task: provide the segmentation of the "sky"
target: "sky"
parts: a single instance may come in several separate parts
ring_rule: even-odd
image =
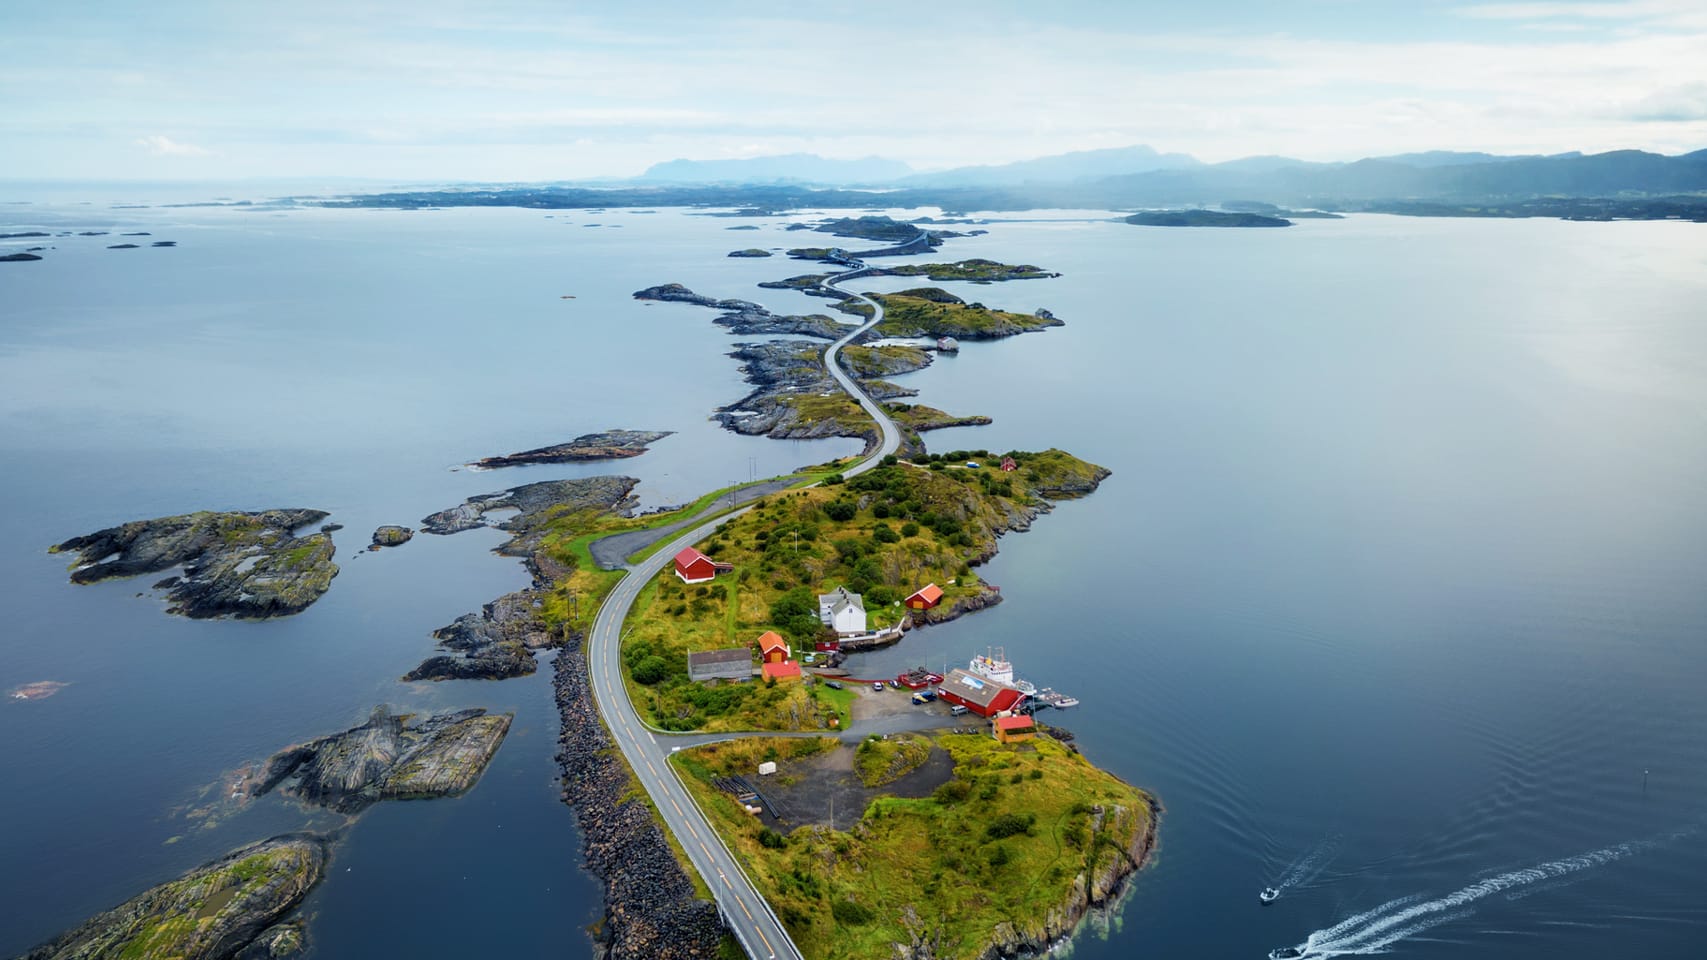
[[[0,179],[189,180],[339,177],[400,181],[537,181],[637,175],[654,162],[807,152],[838,158],[889,156],[921,170],[1004,162],[1077,150],[1143,144],[1213,162],[1259,154],[1332,161],[1429,149],[1538,153],[1636,148],[1671,154],[1707,147],[1707,0],[1504,3],[1356,0],[901,3],[585,3],[539,0],[241,3],[0,0]]]

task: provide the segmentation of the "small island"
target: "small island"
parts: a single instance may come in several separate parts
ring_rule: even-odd
[[[353,814],[381,800],[448,797],[464,793],[476,783],[509,731],[513,715],[491,715],[481,708],[430,717],[413,724],[380,705],[364,725],[280,751],[263,764],[257,776],[237,788],[246,797],[260,797],[276,788],[309,804],[325,807],[340,813]]]
[[[410,527],[387,524],[376,528],[372,535],[369,550],[376,551],[388,547],[400,546],[413,538],[414,532]]]
[[[566,442],[501,456],[487,457],[474,462],[470,466],[487,469],[527,465],[598,461],[631,458],[646,453],[652,443],[672,435],[673,431],[612,430],[582,435]]]
[[[733,251],[726,255],[731,258],[767,258],[773,255],[770,251],[760,248],[748,248],[740,250]]]
[[[1058,278],[1062,275],[1030,264],[1013,265],[981,258],[973,258],[951,263],[909,264],[875,269],[873,275],[906,276],[923,276],[934,282],[965,281],[984,283],[1026,279]]]
[[[1029,314],[989,308],[980,302],[969,303],[941,288],[926,287],[910,289],[891,294],[868,294],[884,306],[884,318],[872,332],[879,337],[950,337],[969,340],[996,339],[1064,324],[1049,311],[1041,308]],[[837,306],[845,312],[869,314],[869,306],[857,302]]]
[[[1247,212],[1224,212],[1199,209],[1185,210],[1164,210],[1139,212],[1123,218],[1124,223],[1145,226],[1178,227],[1215,227],[1240,228],[1285,227],[1293,225],[1291,221],[1283,218]]]
[[[98,958],[165,957],[187,960],[225,960],[238,956],[260,960],[296,954],[304,945],[301,921],[284,919],[301,904],[322,877],[329,859],[326,839],[304,834],[275,837],[244,847],[175,879],[157,886],[26,954],[23,960],[94,960]]]
[[[170,576],[153,586],[168,591],[169,611],[197,619],[230,615],[239,618],[265,618],[291,615],[307,608],[326,592],[339,569],[332,561],[334,546],[329,533],[296,534],[299,529],[322,522],[329,514],[312,509],[278,509],[255,512],[201,512],[128,523],[70,539],[50,548],[50,553],[77,552],[78,561],[69,574],[72,583],[82,584],[161,571],[182,565],[182,576]]]
[[[44,258],[36,254],[24,252],[10,254],[0,255],[0,262],[23,262],[38,261]]]

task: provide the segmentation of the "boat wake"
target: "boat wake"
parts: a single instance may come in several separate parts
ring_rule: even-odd
[[[1342,838],[1339,834],[1333,833],[1324,837],[1302,856],[1288,866],[1274,885],[1274,889],[1281,891],[1308,884],[1319,876],[1333,861],[1338,853]]]
[[[1295,947],[1278,948],[1269,955],[1306,960],[1381,952],[1394,943],[1474,912],[1472,904],[1486,897],[1553,881],[1644,852],[1685,836],[1687,831],[1659,839],[1627,842],[1483,879],[1445,896],[1433,899],[1411,896],[1397,899],[1353,916],[1329,928],[1316,931]]]

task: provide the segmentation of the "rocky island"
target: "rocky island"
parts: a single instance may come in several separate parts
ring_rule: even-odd
[[[38,261],[44,258],[36,254],[24,252],[0,255],[0,262],[21,262]]]
[[[486,457],[469,465],[487,469],[525,465],[585,462],[631,458],[646,453],[652,443],[672,435],[673,431],[612,430],[582,435],[566,442],[502,456]]]
[[[411,528],[397,525],[382,525],[373,532],[369,549],[375,551],[388,547],[400,546],[413,538],[414,532]]]
[[[1040,308],[1029,314],[990,308],[979,302],[970,303],[938,287],[921,287],[890,294],[867,294],[884,306],[884,319],[871,333],[880,337],[952,337],[965,340],[997,339],[1064,324],[1048,310]],[[850,312],[859,312],[857,308],[844,304],[837,307]]]
[[[482,708],[429,717],[411,726],[407,717],[396,715],[381,705],[362,726],[280,751],[266,762],[255,779],[243,787],[246,796],[260,797],[277,787],[304,802],[351,815],[380,800],[448,797],[468,791],[478,780],[510,729],[512,715],[490,715]]]
[[[847,331],[845,325],[825,315],[789,316],[775,314],[759,304],[737,299],[715,299],[697,294],[679,283],[670,283],[636,291],[632,296],[639,300],[686,303],[716,309],[723,312],[712,321],[733,333],[744,335],[799,335],[831,340],[841,337]]]
[[[774,255],[770,251],[760,248],[748,248],[740,250],[732,251],[727,256],[731,258],[768,258]]]
[[[168,592],[169,611],[198,619],[228,615],[240,618],[262,618],[290,615],[305,609],[325,593],[339,569],[332,561],[334,548],[330,535],[322,532],[297,536],[299,529],[319,523],[329,514],[312,509],[277,509],[257,512],[201,512],[133,522],[76,537],[50,548],[50,552],[76,552],[79,559],[69,575],[73,583],[82,584],[161,571],[182,565],[182,576],[171,576],[153,585]]]
[[[157,886],[26,954],[24,960],[99,960],[140,957],[180,958],[184,960],[267,960],[296,953],[304,945],[300,923],[283,919],[300,905],[323,875],[329,856],[325,839],[310,835],[286,835],[248,845],[176,879]]]

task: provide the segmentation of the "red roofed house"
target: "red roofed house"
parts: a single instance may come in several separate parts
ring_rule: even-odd
[[[942,600],[943,592],[936,584],[931,583],[907,597],[904,603],[908,609],[917,610],[926,610],[936,607]]]
[[[1017,464],[1011,456],[1004,458],[1000,465],[1000,469],[1005,472],[1014,472],[1017,468]]]
[[[1030,716],[1003,716],[992,719],[992,733],[999,742],[1009,743],[1032,739],[1036,732],[1036,725]]]
[[[766,680],[777,680],[800,679],[802,675],[802,671],[798,663],[790,661],[782,662],[766,662],[762,667],[763,675]]]
[[[1000,713],[1013,710],[1026,698],[1026,694],[1017,688],[983,677],[978,676],[964,669],[954,669],[937,688],[940,699],[951,704],[964,706],[971,712],[983,717],[992,717]]]
[[[766,664],[777,664],[789,661],[791,657],[791,649],[787,641],[774,632],[767,631],[758,638],[758,645],[762,661]]]
[[[674,559],[676,575],[686,584],[695,584],[709,582],[718,574],[732,570],[733,564],[716,562],[695,548],[689,546],[677,554]]]

